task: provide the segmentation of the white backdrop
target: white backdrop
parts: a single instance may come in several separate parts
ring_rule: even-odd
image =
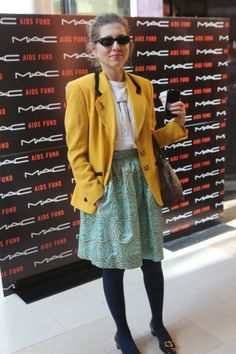
[[[0,0],[0,13],[4,13],[15,14],[19,13],[26,14],[31,14],[35,13],[40,14],[52,14],[53,10],[52,1],[48,0]]]

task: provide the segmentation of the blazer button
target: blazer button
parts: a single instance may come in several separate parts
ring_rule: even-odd
[[[145,165],[144,168],[145,171],[149,170],[149,166],[147,165]]]
[[[144,155],[145,153],[145,151],[144,150],[140,150],[139,153],[140,155]]]

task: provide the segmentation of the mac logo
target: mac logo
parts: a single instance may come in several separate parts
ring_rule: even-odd
[[[28,77],[26,78],[43,77],[58,77],[60,75],[59,70],[47,70],[49,71],[42,72],[38,71],[34,72],[27,72],[23,74],[16,72],[15,75],[16,80],[19,76],[19,78],[23,78]]]
[[[161,27],[170,27],[170,22],[168,21],[143,21],[143,22],[139,20],[138,19],[136,23],[137,27],[140,26],[144,26],[148,27],[152,26]]]
[[[158,51],[144,51],[146,52],[137,51],[137,57],[142,56],[148,56],[146,57],[153,56],[169,56],[169,50],[160,50]]]
[[[202,27],[209,28],[207,27],[218,28],[224,28],[224,22],[222,21],[212,22],[214,21],[198,21],[197,23],[197,27]]]
[[[27,36],[20,38],[13,36],[12,39],[12,43],[19,42],[24,42],[29,43],[33,42],[50,43],[57,43],[57,36],[46,36],[39,38],[41,37],[27,37]]]
[[[56,255],[51,256],[53,257],[43,259],[42,261],[35,261],[34,263],[34,267],[37,267],[37,265],[41,265],[45,263],[47,264],[51,262],[59,259],[63,259],[67,257],[69,257],[73,255],[73,250],[69,250],[67,251],[60,253],[62,254]]]

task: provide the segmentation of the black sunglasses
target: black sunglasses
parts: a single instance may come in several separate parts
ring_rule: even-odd
[[[124,45],[129,43],[130,41],[130,36],[126,35],[121,35],[115,38],[111,37],[104,37],[99,39],[93,42],[95,43],[99,42],[102,46],[107,47],[109,47],[113,45],[115,41],[120,45]]]

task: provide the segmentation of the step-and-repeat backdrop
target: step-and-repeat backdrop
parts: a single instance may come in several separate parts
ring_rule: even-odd
[[[73,209],[70,205],[71,194],[74,187],[74,181],[67,159],[64,125],[65,101],[65,86],[68,81],[91,72],[90,56],[86,52],[87,35],[86,28],[91,22],[91,17],[51,15],[0,15],[0,33],[1,37],[0,56],[0,263],[4,294],[8,295],[14,292],[15,283],[18,279],[22,279],[78,261],[77,254],[77,239],[79,235],[79,211]],[[167,122],[158,96],[160,92],[169,88],[180,89],[187,109],[187,126],[189,133],[188,140],[167,146],[166,152],[183,185],[186,201],[171,208],[162,208],[166,221],[165,232],[165,239],[178,237],[187,232],[191,233],[201,227],[207,227],[214,221],[219,220],[223,213],[225,129],[227,97],[227,64],[229,23],[228,19],[198,18],[129,18],[135,48],[132,61],[126,69],[131,72],[145,76],[153,82],[155,94],[155,107],[160,127]]]

